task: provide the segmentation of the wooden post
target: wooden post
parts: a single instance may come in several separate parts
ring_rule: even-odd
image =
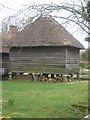
[[[79,77],[79,73],[77,71],[77,80]]]
[[[71,74],[71,81],[74,82],[73,74]]]
[[[77,78],[80,83],[80,75],[78,71],[77,73]]]

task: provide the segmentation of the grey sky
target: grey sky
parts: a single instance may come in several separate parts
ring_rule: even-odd
[[[4,5],[5,6],[4,8],[1,4],[0,7],[0,22],[6,17],[10,16],[16,13],[18,12],[16,11],[18,11],[22,8],[23,8],[25,4],[37,4],[50,3],[61,4],[59,3],[63,1],[63,0],[0,0],[0,3]],[[84,37],[85,39],[85,34],[81,34],[81,31],[80,33],[78,32],[77,32],[72,35],[78,40],[87,48],[88,46],[87,42],[85,42]],[[76,29],[76,26],[73,26],[71,24],[69,29],[69,25],[67,29],[71,34],[76,30],[73,29]],[[66,2],[73,2],[73,1],[78,4],[79,4],[78,1],[79,0],[66,0]],[[65,2],[65,0],[64,1]]]

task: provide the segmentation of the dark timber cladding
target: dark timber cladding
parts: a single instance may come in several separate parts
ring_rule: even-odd
[[[9,44],[10,50],[10,63],[11,71],[24,72],[47,73],[65,73],[69,74],[73,72],[78,72],[79,68],[79,51],[80,49],[84,49],[83,45],[78,41],[63,27],[59,24],[56,20],[49,16],[50,17],[42,17],[38,18],[35,22],[32,23],[27,25],[23,30],[11,39]]]
[[[0,53],[0,68],[2,68],[2,53]]]
[[[59,47],[55,48],[57,47],[36,47],[28,48],[24,47],[26,48],[13,48],[10,53],[11,67],[12,70],[15,71],[23,71],[30,72],[41,73],[39,72],[46,73],[65,73],[65,49],[63,47],[57,48]]]
[[[2,67],[8,69],[9,71],[9,54],[7,53],[2,53]]]
[[[2,68],[5,68],[9,70],[9,48],[7,47],[8,43],[7,40],[3,39],[2,40],[2,49],[1,53],[0,53],[2,57],[1,62],[2,60]]]
[[[72,73],[71,74],[79,71],[80,58],[79,49],[67,47],[66,50],[66,73],[68,74]]]

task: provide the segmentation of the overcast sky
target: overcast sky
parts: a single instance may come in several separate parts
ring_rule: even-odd
[[[63,1],[61,0],[62,1],[58,0],[0,0],[0,4],[1,2],[0,7],[0,24],[1,26],[1,21],[6,17],[10,16],[16,13],[18,12],[16,11],[18,11],[22,8],[23,8],[25,4],[39,4],[46,3],[50,3],[61,4],[59,3]],[[84,37],[85,39],[85,34],[83,34],[80,32],[81,33],[77,32],[73,34],[73,36],[83,44],[86,49],[88,46],[87,42],[85,42]],[[72,34],[73,30],[74,30],[73,25],[71,29],[67,28],[68,31]],[[68,2],[66,1],[70,2],[75,1],[73,2],[79,3],[77,1],[79,0],[64,0],[65,3],[65,1]],[[6,7],[1,6],[3,5]]]

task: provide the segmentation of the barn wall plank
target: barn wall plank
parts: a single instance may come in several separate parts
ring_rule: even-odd
[[[37,47],[39,48],[13,48],[10,50],[10,62],[11,70],[14,71],[18,71],[37,72],[41,73],[39,72],[52,73],[64,73],[65,71],[65,49],[63,47],[59,48],[51,47],[52,48],[47,47],[49,48],[41,47],[42,48]]]
[[[2,67],[8,69],[9,71],[9,54],[7,53],[2,53]]]
[[[66,55],[67,53],[66,60],[66,72],[67,74],[71,73],[71,74],[79,71],[80,57],[79,50],[80,49],[67,47],[66,50]]]

